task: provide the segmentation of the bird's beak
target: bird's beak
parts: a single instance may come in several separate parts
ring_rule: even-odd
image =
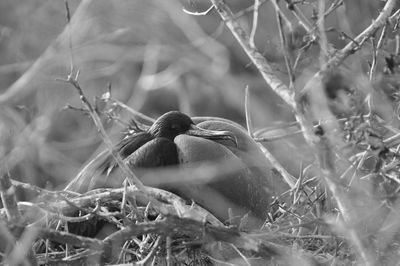
[[[236,146],[234,147],[238,147],[237,139],[233,133],[228,131],[220,131],[203,129],[194,125],[190,126],[192,127],[185,133],[188,135],[199,137],[212,140],[221,140],[230,141]]]

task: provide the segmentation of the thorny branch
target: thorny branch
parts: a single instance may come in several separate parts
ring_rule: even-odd
[[[320,164],[326,185],[332,193],[343,216],[347,223],[347,218],[352,217],[349,203],[347,198],[343,193],[342,189],[336,182],[336,177],[333,159],[331,148],[328,138],[322,134],[314,134],[311,122],[307,118],[305,113],[297,107],[294,91],[289,89],[273,72],[269,62],[258,52],[256,47],[253,47],[247,34],[236,21],[229,7],[221,0],[210,0],[225,23],[246,53],[261,73],[266,82],[271,88],[276,93],[292,108],[300,125],[303,130],[306,140],[313,149],[316,155],[323,156],[323,158],[319,158]],[[360,34],[356,37],[354,42],[349,42],[343,49],[339,51],[322,66],[320,71],[313,76],[305,86],[306,90],[310,87],[321,79],[322,71],[329,69],[338,67],[348,56],[360,49],[363,44],[380,28],[384,25],[389,18],[396,3],[396,0],[388,0],[383,9],[375,21]],[[375,262],[370,259],[369,252],[362,242],[359,236],[355,230],[350,229],[350,238],[353,242],[362,258],[364,263],[370,265]],[[310,29],[308,23],[304,22],[304,28]]]
[[[358,51],[365,42],[370,39],[373,34],[380,28],[384,26],[387,21],[390,17],[395,5],[398,0],[388,0],[377,18],[361,33],[354,39],[354,42],[349,42],[344,48],[337,52],[335,56],[329,60],[323,68],[329,69],[330,68],[334,68],[338,66],[350,55]]]

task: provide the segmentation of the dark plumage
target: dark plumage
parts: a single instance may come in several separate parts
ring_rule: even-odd
[[[198,128],[188,116],[178,111],[172,111],[166,113],[158,118],[148,130],[127,135],[125,138],[116,145],[116,149],[119,150],[120,154],[132,168],[152,168],[178,164],[177,148],[174,142],[175,137],[181,134],[185,134],[209,139],[224,140],[232,142],[236,142],[235,136],[231,133],[226,131],[214,131]],[[98,155],[86,165],[70,183],[66,186],[65,190],[68,190],[82,193],[92,189],[105,186],[107,181],[107,177],[114,171],[117,165],[109,151],[105,150]]]
[[[179,195],[188,201],[193,200],[207,209],[222,220],[228,219],[228,208],[232,209],[235,215],[241,216],[248,212],[261,221],[265,219],[270,201],[272,186],[269,174],[269,169],[265,167],[265,162],[257,145],[238,125],[229,123],[225,120],[205,121],[199,124],[202,128],[196,126],[192,119],[180,112],[174,111],[165,114],[158,118],[148,130],[128,135],[121,142],[117,144],[117,148],[123,158],[131,168],[151,168],[185,164],[186,168],[195,163],[207,161],[216,165],[220,162],[228,162],[233,171],[219,173],[217,170],[209,174],[209,180],[204,183],[188,183],[182,182],[158,186]],[[117,173],[118,166],[108,151],[103,151],[84,167],[74,180],[69,183],[65,189],[80,192],[85,192],[94,188],[109,186],[113,183],[120,186],[123,176]],[[148,184],[145,175],[142,179],[144,184]]]

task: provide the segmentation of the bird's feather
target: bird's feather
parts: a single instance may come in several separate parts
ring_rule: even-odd
[[[109,150],[104,150],[90,161],[65,188],[66,190],[83,193],[92,189],[104,186],[109,178],[108,177],[116,171],[117,164]],[[152,139],[151,135],[146,132],[138,132],[140,133],[131,134],[127,136],[116,145],[116,149],[120,152],[121,157],[125,159],[146,143]]]
[[[151,168],[163,166],[174,165],[178,164],[177,155],[177,151],[175,143],[168,139],[160,137],[161,138],[156,138],[146,143],[132,153],[127,159],[128,165],[132,168]]]

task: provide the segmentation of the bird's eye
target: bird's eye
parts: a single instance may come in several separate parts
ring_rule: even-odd
[[[181,129],[181,126],[178,124],[172,124],[170,127],[171,130],[177,131]]]

